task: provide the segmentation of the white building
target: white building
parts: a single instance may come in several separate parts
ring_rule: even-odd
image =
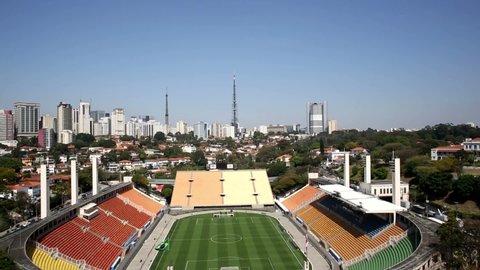
[[[308,124],[307,132],[311,135],[315,135],[326,131],[327,127],[327,106],[326,102],[316,102],[312,103],[307,103],[307,126]]]
[[[194,124],[194,136],[198,138],[199,139],[208,139],[208,124],[202,121],[201,122]]]
[[[68,130],[73,131],[73,117],[72,119],[73,113],[72,106],[69,104],[64,103],[60,102],[60,103],[57,107],[57,139],[58,143],[66,143],[62,141],[61,142],[62,136],[63,135],[61,135],[64,130]]]
[[[176,131],[180,133],[180,134],[184,134],[188,133],[187,129],[187,125],[186,123],[182,121],[178,121],[176,124]]]
[[[125,135],[125,118],[124,109],[120,108],[116,108],[112,111],[111,118],[111,135],[118,135],[120,136]]]
[[[102,117],[97,122],[93,124],[94,134],[96,136],[106,136],[110,135],[110,117]]]
[[[62,132],[57,135],[59,135],[58,139],[59,137],[60,142],[64,144],[68,144],[73,142],[73,131],[71,130],[63,130]]]
[[[338,129],[337,124],[337,120],[328,120],[328,133],[331,134]]]
[[[57,130],[57,125],[56,121],[57,119],[53,116],[49,114],[46,114],[41,117],[42,126],[40,127],[43,128],[52,129],[55,133]]]
[[[224,125],[222,128],[221,138],[229,138],[227,137],[235,138],[235,127],[230,125]]]
[[[15,111],[14,120],[15,118],[15,126],[17,130],[17,137],[29,137],[37,136],[39,129],[40,105],[39,103],[19,102],[14,103]]]
[[[215,137],[213,138],[218,138],[222,137],[222,131],[223,125],[219,123],[212,123],[210,126],[210,136]]]
[[[78,134],[79,128],[79,109],[77,108],[72,108],[72,128],[73,134]]]
[[[93,123],[90,113],[90,103],[86,102],[80,102],[79,112],[78,119],[78,133],[92,134],[92,121]]]

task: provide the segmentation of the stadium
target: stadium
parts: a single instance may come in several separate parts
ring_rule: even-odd
[[[403,207],[354,190],[347,184],[309,184],[282,198],[274,199],[265,170],[195,171],[178,171],[170,207],[162,204],[133,187],[133,183],[125,182],[100,190],[94,169],[92,195],[83,199],[72,199],[72,205],[53,213],[42,207],[42,220],[32,226],[4,237],[1,244],[23,269],[259,269],[440,269],[441,258],[434,248],[436,238],[432,236],[435,226],[408,213]],[[76,171],[72,171],[72,187],[76,184]],[[42,173],[42,182],[47,182],[46,173]],[[46,183],[42,188],[49,189]]]

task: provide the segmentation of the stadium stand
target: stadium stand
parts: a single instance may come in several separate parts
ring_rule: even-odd
[[[373,214],[363,214],[355,213],[350,209],[334,198],[330,196],[326,196],[324,200],[319,201],[318,204],[324,207],[328,210],[338,215],[346,221],[346,222],[351,224],[365,232],[368,236],[373,237],[384,229],[386,229],[389,225],[388,221],[377,216]]]
[[[151,217],[135,208],[127,204],[120,199],[115,197],[106,201],[99,205],[98,204],[98,209],[109,215],[110,213],[116,217],[121,220],[127,221],[131,225],[140,230],[144,228],[150,221]]]
[[[127,240],[132,240],[136,238],[137,233],[137,229],[132,226],[128,224],[123,224],[120,220],[116,218],[112,215],[108,216],[105,212],[101,211],[99,215],[93,219],[89,221],[79,217],[74,218],[71,222],[75,224],[80,227],[89,227],[89,230],[103,237],[106,237],[115,244],[120,246],[124,246],[128,244]]]
[[[137,208],[141,207],[151,213],[155,215],[159,213],[162,209],[165,206],[160,203],[148,197],[148,196],[134,188],[131,189],[118,195],[130,200],[129,201],[128,203]]]
[[[49,254],[43,251],[32,246],[28,245],[27,248],[27,254],[31,259],[34,264],[39,268],[43,270],[54,270],[58,269],[67,270],[77,270],[80,268],[72,264],[61,259],[56,259],[52,258]]]
[[[58,249],[58,252],[74,259],[79,260],[85,260],[87,264],[100,269],[109,269],[113,262],[122,252],[122,248],[109,242],[88,230],[88,228],[82,228],[71,222],[67,222],[56,229],[39,240],[40,243],[46,247]]]
[[[387,245],[391,239],[391,237],[398,238],[407,233],[400,227],[393,224],[386,229],[379,233],[373,238],[371,238],[353,224],[346,221],[338,215],[319,205],[329,196],[324,196],[317,201],[306,206],[297,212],[297,216],[301,218],[315,235],[325,242],[340,256],[343,261],[349,261],[355,259],[364,255],[366,250],[375,250],[384,245]]]
[[[413,235],[409,235],[401,240],[396,244],[388,247],[382,250],[374,255],[369,259],[365,259],[359,262],[348,267],[349,270],[380,270],[387,269],[395,265],[404,260],[411,255],[418,245],[419,244],[417,239],[415,239]]]
[[[77,209],[52,230],[47,230],[31,238],[27,253],[32,262],[42,269],[109,269],[123,260],[139,236],[152,222],[163,209],[162,205],[131,187],[123,187],[123,192],[111,194],[106,201],[90,202]]]
[[[314,198],[314,197],[322,194],[322,192],[316,188],[312,186],[308,185],[306,185],[283,200],[282,203],[290,212],[296,212],[294,211],[298,209],[298,207]]]
[[[274,206],[273,196],[265,170],[239,170],[237,171],[185,171],[177,172],[175,183],[175,188],[173,192],[171,206],[184,209],[192,209],[196,207],[240,206]]]

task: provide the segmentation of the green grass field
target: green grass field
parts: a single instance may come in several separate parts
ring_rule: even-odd
[[[283,269],[294,270],[303,268],[304,257],[301,251],[295,247],[288,235],[274,218],[259,214],[235,213],[235,217],[227,217],[213,218],[212,214],[199,215],[187,217],[176,222],[169,233],[170,245],[170,250],[159,251],[150,269],[166,270],[168,266],[174,266],[174,270],[219,270],[223,267],[237,267],[242,270],[262,269],[269,270],[279,270]]]

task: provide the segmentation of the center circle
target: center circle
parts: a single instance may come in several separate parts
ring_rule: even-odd
[[[210,240],[214,243],[221,244],[227,244],[236,243],[242,240],[242,236],[235,234],[220,234],[212,236]]]

